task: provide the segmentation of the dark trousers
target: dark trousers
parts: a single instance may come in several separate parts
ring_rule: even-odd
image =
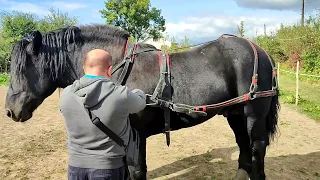
[[[123,166],[117,169],[98,169],[82,168],[74,167],[69,165],[68,168],[68,180],[130,180],[129,174],[126,166]]]

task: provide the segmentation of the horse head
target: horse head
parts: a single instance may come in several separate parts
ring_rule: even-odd
[[[31,118],[33,112],[43,101],[46,97],[48,93],[54,91],[52,79],[50,77],[49,72],[44,69],[40,71],[40,67],[43,67],[43,62],[39,61],[41,53],[40,52],[43,46],[42,41],[42,34],[38,31],[32,31],[29,36],[25,37],[14,44],[11,54],[10,81],[5,103],[5,107],[7,112],[7,116],[8,116],[15,121],[24,122]]]
[[[9,86],[6,98],[5,105],[7,116],[13,120],[19,122],[24,122],[32,118],[32,114],[39,105],[59,87],[63,88],[71,84],[83,74],[82,63],[85,53],[93,49],[98,48],[105,49],[112,54],[114,63],[118,63],[121,59],[129,34],[125,31],[121,31],[114,27],[102,25],[88,26],[79,27],[71,26],[59,29],[42,34],[36,30],[31,33],[14,44],[11,52],[10,77]]]

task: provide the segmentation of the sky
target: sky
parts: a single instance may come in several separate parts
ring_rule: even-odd
[[[237,34],[237,27],[240,23],[240,21],[244,21],[245,37],[252,37],[263,34],[265,23],[268,35],[280,27],[281,22],[285,25],[294,24],[299,22],[301,17],[301,0],[150,0],[151,6],[161,10],[161,14],[166,20],[166,29],[165,34],[170,38],[174,37],[178,41],[186,35],[192,44],[213,40],[223,34]],[[59,8],[60,11],[66,12],[71,16],[78,16],[80,24],[101,23],[105,23],[105,19],[102,18],[98,10],[104,9],[104,0],[72,0],[68,1],[44,0],[0,0],[0,11],[9,11],[16,10],[24,12],[31,12],[36,14],[40,17],[47,14],[50,7]],[[320,0],[306,0],[305,9],[305,17],[316,13],[316,8],[320,9]]]

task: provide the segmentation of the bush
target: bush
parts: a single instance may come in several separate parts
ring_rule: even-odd
[[[49,15],[45,16],[41,19],[32,13],[26,13],[17,11],[7,12],[1,12],[0,15],[0,72],[5,72],[10,68],[8,68],[10,60],[9,59],[12,46],[15,42],[25,36],[29,33],[34,30],[38,30],[43,33],[56,29],[71,25],[77,25],[77,17],[68,17],[68,13],[62,13],[51,8]]]
[[[1,73],[0,76],[0,86],[6,86],[8,84],[9,78],[9,74],[5,73]]]
[[[273,57],[276,62],[284,63],[291,68],[295,70],[297,61],[300,61],[301,68],[306,72],[310,74],[320,74],[320,13],[315,16],[309,16],[304,26],[297,24],[292,25],[288,26],[282,26],[274,35],[268,36],[259,36],[253,40],[257,44],[263,48]]]

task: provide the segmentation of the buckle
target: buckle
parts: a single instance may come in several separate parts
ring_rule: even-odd
[[[164,135],[166,133],[171,133],[169,132],[173,129],[169,128],[168,130],[163,129],[162,131]]]

